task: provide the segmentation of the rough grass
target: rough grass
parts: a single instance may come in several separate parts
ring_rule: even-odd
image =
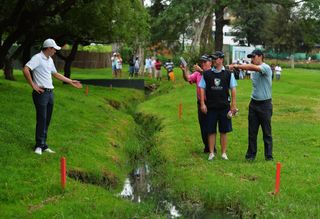
[[[238,81],[237,103],[240,110],[239,116],[233,119],[233,132],[229,134],[228,154],[230,161],[222,161],[220,151],[213,162],[207,161],[207,155],[203,154],[199,129],[197,120],[195,87],[183,81],[179,70],[176,70],[177,83],[161,82],[158,90],[152,93],[148,99],[137,107],[138,115],[152,117],[161,128],[155,133],[149,159],[150,164],[153,169],[153,187],[164,188],[168,197],[180,203],[179,208],[182,212],[191,212],[197,205],[213,212],[220,209],[231,214],[249,218],[316,218],[320,216],[319,176],[318,171],[320,144],[319,136],[320,84],[320,75],[318,71],[296,69],[294,70],[284,69],[281,80],[273,82],[273,99],[274,111],[272,122],[275,160],[271,162],[264,162],[263,145],[260,132],[258,144],[258,155],[256,161],[252,163],[245,162],[244,157],[247,147],[247,113],[251,90],[251,82],[247,80]],[[0,218],[55,218],[157,218],[154,203],[146,202],[138,205],[114,196],[122,189],[122,182],[131,169],[130,159],[144,150],[135,133],[136,125],[133,118],[124,108],[144,100],[143,92],[128,89],[104,88],[89,86],[89,95],[85,97],[85,89],[77,90],[55,81],[55,107],[48,138],[49,145],[58,152],[54,155],[46,154],[39,156],[33,153],[35,115],[31,97],[31,90],[20,73],[14,72],[18,81],[12,82],[0,78],[0,99],[1,103],[0,126],[0,179]],[[111,78],[111,69],[87,70],[74,69],[72,78]],[[65,192],[60,189],[59,162],[61,156],[67,157],[67,166],[70,171]],[[275,168],[278,160],[282,165],[280,193],[276,196],[270,194],[274,190],[275,178]],[[178,104],[182,103],[182,120],[178,116]],[[155,83],[149,78],[147,83]]]
[[[144,92],[130,89],[108,89],[89,85],[89,95],[85,96],[85,89],[78,90],[55,80],[55,104],[52,121],[49,128],[48,139],[49,146],[58,153],[54,154],[44,154],[40,156],[33,153],[34,142],[35,112],[31,96],[31,89],[23,77],[20,71],[15,71],[16,81],[7,81],[0,77],[0,98],[1,102],[0,125],[0,186],[0,218],[91,218],[127,218],[153,216],[153,205],[147,202],[140,205],[134,204],[127,200],[122,200],[115,195],[121,191],[123,181],[132,168],[130,154],[139,153],[142,149],[135,135],[136,125],[132,116],[126,114],[123,106],[133,104],[144,100]],[[60,160],[62,156],[66,157],[69,176],[73,174],[79,177],[68,177],[66,190],[62,191],[60,185]],[[111,101],[121,103],[118,109],[110,105]],[[81,176],[87,180],[80,180]]]
[[[258,139],[258,153],[256,161],[252,163],[247,163],[244,158],[247,147],[247,119],[248,107],[251,91],[251,80],[238,81],[237,96],[237,105],[240,111],[239,116],[233,119],[233,132],[228,135],[229,140],[228,149],[229,161],[222,161],[220,151],[215,161],[209,162],[206,155],[202,153],[202,146],[197,119],[195,87],[188,84],[176,83],[169,93],[158,96],[145,102],[138,107],[141,112],[157,115],[162,122],[163,128],[157,136],[158,146],[152,157],[155,161],[159,157],[158,171],[165,173],[154,180],[159,184],[166,184],[172,196],[183,202],[202,203],[209,209],[223,209],[229,213],[251,218],[256,216],[266,218],[318,218],[320,214],[319,177],[318,170],[320,146],[319,133],[320,83],[320,75],[318,71],[296,69],[294,70],[284,69],[281,80],[273,82],[273,101],[274,111],[272,119],[272,126],[274,145],[274,162],[268,162],[264,160],[262,136],[260,132]],[[280,194],[275,196],[270,193],[274,190],[276,163],[281,162],[282,166]],[[183,110],[182,120],[178,119],[178,104],[182,102]]]

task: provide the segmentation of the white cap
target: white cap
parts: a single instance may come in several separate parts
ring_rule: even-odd
[[[114,54],[113,52],[113,56],[117,55],[116,51]]]
[[[47,48],[52,47],[57,50],[59,50],[62,48],[60,47],[59,47],[53,39],[46,39],[43,43],[43,48]]]

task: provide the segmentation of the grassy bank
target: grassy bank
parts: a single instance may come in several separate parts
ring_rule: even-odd
[[[281,80],[273,82],[273,101],[274,111],[272,122],[275,160],[271,162],[264,162],[262,137],[259,133],[257,160],[252,163],[245,162],[244,157],[247,147],[247,114],[251,88],[250,80],[238,80],[237,101],[240,112],[239,116],[233,119],[233,132],[229,134],[228,154],[230,161],[222,161],[220,151],[215,161],[207,162],[207,155],[202,153],[201,141],[197,119],[195,87],[183,81],[179,70],[176,71],[177,83],[161,82],[159,89],[150,95],[148,99],[137,107],[139,119],[150,118],[145,121],[135,118],[142,125],[153,120],[157,130],[152,140],[154,145],[150,149],[149,161],[153,172],[153,188],[164,188],[167,197],[178,203],[179,210],[186,215],[199,207],[209,212],[220,209],[228,213],[248,218],[256,217],[263,218],[316,218],[320,217],[319,176],[318,171],[320,143],[319,139],[320,75],[318,71],[296,69],[294,70],[284,69]],[[44,154],[40,156],[33,153],[35,118],[34,108],[31,97],[31,90],[21,73],[15,73],[17,81],[7,81],[0,77],[0,99],[1,103],[0,126],[0,173],[0,218],[51,218],[55,217],[94,218],[158,218],[155,204],[149,201],[138,204],[115,197],[122,189],[124,179],[132,169],[130,159],[144,150],[135,132],[139,128],[132,117],[125,108],[145,100],[143,92],[129,89],[104,88],[89,86],[89,95],[85,96],[85,89],[78,90],[55,81],[55,105],[52,122],[49,130],[48,143],[58,154]],[[72,78],[111,78],[111,69],[89,70],[73,69]],[[63,193],[60,188],[59,161],[61,156],[66,156],[68,170],[72,172],[73,176],[68,177],[67,188]],[[275,176],[275,168],[278,161],[282,164],[280,193],[276,196],[270,194],[274,190]],[[182,103],[182,119],[178,118],[178,105]],[[77,177],[83,181],[72,179]]]
[[[185,205],[181,206],[185,212],[195,204],[200,203],[206,209],[223,209],[229,213],[239,215],[246,218],[256,217],[271,218],[316,218],[320,216],[319,176],[318,171],[320,144],[319,136],[320,82],[320,73],[316,71],[299,69],[291,70],[284,69],[281,80],[273,82],[273,103],[274,109],[272,121],[275,160],[269,163],[264,160],[262,136],[260,132],[258,139],[258,155],[256,161],[252,163],[246,163],[244,157],[247,147],[247,117],[248,107],[251,91],[251,80],[238,80],[237,97],[237,104],[240,111],[239,116],[233,119],[233,132],[228,136],[229,140],[228,149],[229,161],[222,161],[220,151],[215,161],[209,162],[206,155],[202,153],[202,148],[199,130],[197,121],[195,87],[181,81],[175,84],[170,92],[156,97],[145,102],[139,106],[139,112],[155,114],[162,122],[163,128],[156,136],[158,144],[153,153],[153,160],[157,168],[156,183],[167,186],[168,193]],[[270,193],[274,190],[275,180],[275,168],[278,161],[282,164],[280,195],[275,196]],[[178,119],[178,104],[182,103],[183,109],[182,120]]]
[[[144,100],[144,92],[130,89],[102,88],[89,85],[89,95],[85,96],[85,89],[78,90],[55,80],[55,104],[52,121],[49,129],[48,138],[48,145],[58,153],[54,154],[44,154],[40,156],[33,153],[34,141],[35,112],[31,96],[31,89],[20,72],[15,72],[16,81],[7,81],[0,77],[0,98],[1,102],[0,125],[0,185],[0,218],[112,218],[153,217],[153,206],[149,203],[135,204],[115,196],[122,188],[124,179],[131,170],[131,156],[142,150],[138,140],[135,135],[136,125],[133,118],[125,112],[124,107]],[[72,177],[68,177],[66,190],[62,191],[60,187],[60,159],[64,155],[67,160],[67,168]],[[82,180],[73,180],[77,178]],[[76,72],[73,76],[77,76]]]

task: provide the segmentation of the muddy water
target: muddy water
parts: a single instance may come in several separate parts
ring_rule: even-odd
[[[136,168],[125,180],[123,188],[119,195],[124,198],[126,198],[134,202],[141,203],[139,202],[145,201],[151,198],[155,198],[155,193],[159,193],[159,191],[156,191],[152,188],[150,178],[150,170],[148,165],[144,164]],[[159,199],[157,204],[160,211],[167,215],[170,218],[176,218],[181,216],[176,206],[169,201]],[[156,196],[159,197],[158,194]]]
[[[187,208],[185,203],[178,203],[173,200],[166,194],[167,188],[154,188],[151,183],[152,169],[147,163],[148,158],[151,148],[155,146],[154,134],[161,130],[161,125],[159,120],[152,116],[147,116],[139,113],[132,115],[135,119],[135,121],[141,128],[140,132],[137,132],[137,135],[140,140],[141,144],[143,144],[145,149],[143,154],[138,156],[139,158],[132,163],[136,164],[132,172],[129,174],[124,183],[123,189],[118,195],[134,202],[139,203],[150,200],[156,203],[157,208],[155,210],[156,214],[164,216],[164,215],[168,218],[180,218],[178,217],[199,219],[206,218],[218,218],[216,219],[225,218],[235,218],[227,214],[227,212],[223,211],[209,209],[205,209],[203,205],[195,204],[193,207],[189,202]]]

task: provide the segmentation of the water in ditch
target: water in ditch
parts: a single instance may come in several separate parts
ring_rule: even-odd
[[[179,218],[179,217],[199,219],[212,219],[210,218],[218,219],[222,219],[235,218],[222,211],[216,210],[209,210],[198,204],[195,204],[190,208],[186,210],[181,203],[174,203],[171,201],[160,197],[167,197],[167,194],[161,194],[164,192],[152,187],[150,177],[150,167],[146,164],[137,167],[134,171],[133,170],[125,180],[124,184],[123,189],[118,195],[123,198],[129,199],[133,202],[140,203],[152,199],[157,202],[157,213],[164,215],[168,218]]]
[[[152,169],[147,162],[150,151],[152,147],[155,147],[154,134],[162,129],[160,123],[155,117],[141,114],[134,114],[133,116],[136,122],[141,129],[139,133],[137,134],[145,148],[144,154],[140,155],[138,159],[132,162],[136,164],[133,170],[128,175],[124,182],[123,190],[118,194],[119,196],[130,200],[134,202],[139,203],[150,200],[154,201],[157,207],[155,210],[158,215],[166,215],[167,218],[177,218],[181,217],[186,218],[218,218],[235,218],[223,211],[219,210],[206,209],[203,205],[198,203],[196,204],[190,204],[189,202],[187,208],[185,203],[178,203],[171,199],[166,192],[166,188],[157,188],[153,187],[151,181],[152,173]]]

